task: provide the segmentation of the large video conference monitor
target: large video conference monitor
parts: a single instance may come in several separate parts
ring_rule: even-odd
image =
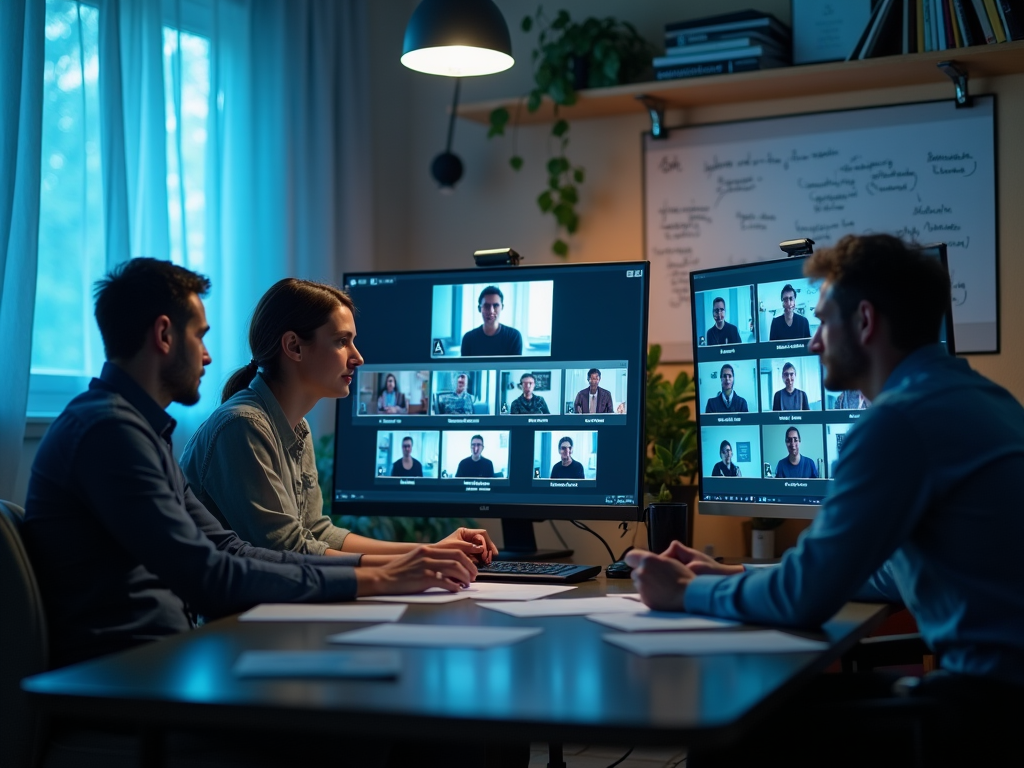
[[[833,392],[824,388],[820,359],[807,348],[819,324],[814,312],[818,299],[818,283],[803,276],[804,258],[781,259],[691,272],[691,285],[697,421],[699,429],[699,496],[701,514],[813,519],[826,494],[834,464],[843,447],[844,437],[871,403],[856,390]],[[940,336],[950,353],[954,354],[952,312],[949,306]],[[924,246],[922,250],[947,264],[945,244]]]
[[[349,399],[338,401],[332,510],[334,514],[503,518],[506,550],[533,550],[532,519],[637,519],[642,496],[649,265],[646,261],[345,275],[344,283],[356,306],[357,347],[364,359]]]

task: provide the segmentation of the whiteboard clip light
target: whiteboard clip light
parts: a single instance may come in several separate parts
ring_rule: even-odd
[[[645,94],[639,94],[635,98],[643,104],[649,113],[651,121],[651,135],[653,139],[664,139],[668,137],[668,131],[664,124],[664,118],[666,103],[663,99]]]
[[[936,66],[952,80],[955,88],[955,102],[956,108],[972,107],[972,99],[968,91],[968,73],[953,60],[939,62]]]

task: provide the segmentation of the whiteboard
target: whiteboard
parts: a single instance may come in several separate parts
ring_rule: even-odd
[[[956,109],[952,100],[832,112],[672,129],[667,139],[644,138],[645,252],[651,263],[650,342],[662,344],[664,361],[692,361],[689,273],[693,270],[780,258],[779,241],[811,237],[818,248],[833,244],[845,234],[890,233],[918,243],[947,242],[952,288],[957,352],[998,352],[996,168],[994,138],[994,96],[976,97],[972,108]]]

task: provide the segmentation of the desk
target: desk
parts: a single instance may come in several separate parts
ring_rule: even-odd
[[[524,642],[485,651],[454,649],[401,649],[402,671],[397,681],[238,680],[230,671],[241,651],[261,649],[323,649],[325,636],[362,625],[330,623],[241,623],[234,617],[216,621],[198,630],[107,657],[28,678],[22,685],[47,714],[92,722],[109,721],[163,727],[268,729],[341,735],[350,733],[387,738],[445,738],[457,734],[475,740],[715,746],[733,738],[851,647],[885,618],[887,606],[849,603],[822,629],[831,646],[824,652],[794,654],[640,658],[601,640],[610,629],[581,617],[517,619],[465,600],[437,606],[409,605],[403,623],[538,626],[546,631]],[[603,577],[548,600],[634,591],[629,583],[606,582]]]

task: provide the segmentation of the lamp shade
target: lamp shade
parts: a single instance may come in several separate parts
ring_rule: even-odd
[[[513,65],[510,34],[502,14],[492,0],[422,0],[415,10],[406,27],[401,63],[411,69],[429,74],[457,77],[486,75],[504,71]]]

